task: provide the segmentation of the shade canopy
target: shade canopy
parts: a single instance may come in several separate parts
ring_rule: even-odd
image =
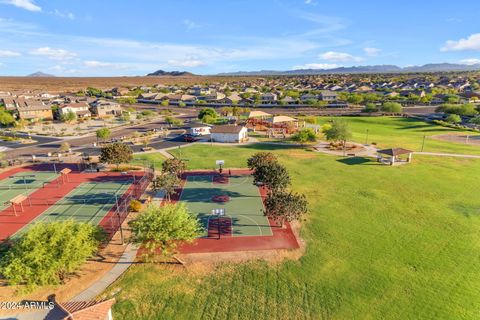
[[[377,153],[389,155],[387,156],[398,156],[406,154],[410,154],[414,152],[412,151],[407,149],[401,148],[390,148],[388,149],[378,150]]]

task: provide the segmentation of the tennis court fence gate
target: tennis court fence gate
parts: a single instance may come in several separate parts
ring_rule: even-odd
[[[154,178],[154,167],[147,167],[143,176],[139,179],[134,182],[132,187],[119,198],[117,202],[112,211],[108,214],[108,218],[101,223],[101,226],[105,231],[107,235],[107,239],[110,240],[113,236],[120,228],[121,225],[129,214],[130,204],[132,200],[136,200],[140,199],[140,198]]]

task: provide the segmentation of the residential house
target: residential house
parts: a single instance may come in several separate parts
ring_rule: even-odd
[[[16,101],[16,114],[19,119],[34,121],[45,120],[53,120],[53,113],[51,107],[44,104],[43,102],[35,100],[25,100],[21,99]]]
[[[325,101],[336,101],[338,98],[338,94],[336,92],[328,91],[322,91],[320,94],[320,100]]]
[[[244,142],[248,140],[247,128],[243,126],[219,125],[220,126],[215,126],[210,130],[211,136],[211,140],[215,142],[228,143],[240,143]]]
[[[90,112],[88,103],[84,102],[76,102],[74,103],[65,104],[60,106],[59,107],[58,112],[60,117],[64,116],[70,112],[74,112],[77,116],[78,118],[82,118],[91,117],[91,112]]]
[[[231,93],[229,96],[225,98],[225,102],[229,104],[233,104],[233,105],[237,104],[242,101],[242,98],[238,93],[234,92],[235,93]]]
[[[276,102],[277,100],[277,95],[274,93],[264,93],[260,95],[260,99],[262,104],[271,104]]]
[[[120,104],[117,103],[112,101],[101,100],[97,100],[91,104],[91,110],[93,114],[99,117],[103,117],[110,116],[114,115],[115,116],[121,115],[123,111]]]

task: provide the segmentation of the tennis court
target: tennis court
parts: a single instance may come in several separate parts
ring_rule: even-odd
[[[0,199],[3,201],[0,201],[0,211],[3,210],[9,206],[9,204],[5,204],[5,202],[21,194],[28,195],[41,188],[44,187],[44,184],[51,182],[59,176],[57,173],[51,172],[29,171],[24,171],[13,174],[7,178],[0,181]]]
[[[253,184],[253,179],[251,176],[241,175],[223,176],[221,180],[217,175],[188,175],[179,200],[184,202],[191,211],[197,214],[206,231],[205,236],[211,236],[212,232],[218,229],[218,234],[227,234],[234,237],[249,236],[270,236],[273,234],[268,219],[264,215],[263,210],[264,208],[258,187]]]
[[[50,207],[32,222],[48,222],[58,220],[73,219],[84,222],[88,222],[97,225],[113,207],[130,186],[134,180],[118,180],[99,183],[95,182],[86,182],[81,184],[57,202],[49,204],[49,200],[45,200]]]

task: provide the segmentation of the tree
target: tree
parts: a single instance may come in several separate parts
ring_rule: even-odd
[[[133,156],[133,152],[131,148],[127,145],[122,143],[112,143],[102,147],[100,157],[100,162],[105,163],[111,164],[115,164],[118,168],[121,163],[126,163],[132,160]]]
[[[158,251],[165,256],[170,256],[174,254],[179,241],[191,242],[202,234],[202,228],[197,218],[189,212],[184,203],[166,204],[162,206],[151,205],[139,214],[137,218],[128,223],[132,231],[132,236],[131,241],[136,244],[141,245],[146,249],[146,258],[151,257],[154,253]]]
[[[102,232],[100,228],[87,223],[82,223],[71,220],[66,221],[35,224],[19,237],[15,239],[0,263],[0,272],[9,283],[14,285],[24,284],[30,287],[41,285],[51,285],[60,283],[96,252],[98,246],[103,238]]]
[[[99,139],[105,140],[109,138],[111,136],[111,132],[109,128],[101,128],[96,131],[96,137]]]
[[[347,122],[341,119],[333,119],[332,123],[330,128],[326,128],[323,132],[327,140],[330,141],[336,142],[337,141],[341,141],[344,149],[346,145],[346,141],[351,138],[351,132]]]
[[[167,173],[177,176],[175,177],[180,177],[182,173],[186,170],[186,165],[184,161],[180,159],[172,158],[174,159],[169,159],[165,160],[162,164],[162,171],[163,173]]]
[[[447,122],[452,123],[461,123],[462,121],[461,117],[459,115],[455,114],[449,114],[446,119]]]
[[[360,104],[363,100],[363,96],[359,94],[349,94],[346,100],[350,103],[353,104]]]
[[[291,180],[288,172],[286,168],[282,165],[277,162],[273,162],[262,165],[256,168],[252,175],[253,175],[254,179],[254,183],[258,184],[262,184],[268,188],[269,192],[277,192],[285,189],[291,184]]]
[[[273,163],[275,163],[278,161],[276,155],[270,152],[258,152],[253,155],[247,160],[247,165],[250,170],[254,170],[258,168],[259,167]]]
[[[478,114],[479,113],[475,106],[475,105],[466,103],[468,104],[457,105],[459,104],[444,104],[436,108],[436,112],[441,112],[449,114],[456,114],[462,116],[474,116]]]
[[[367,103],[363,110],[361,111],[363,112],[370,113],[368,114],[375,112],[379,111],[378,110],[378,107],[373,103]]]
[[[73,111],[71,110],[61,116],[61,120],[64,122],[70,123],[76,120],[77,118],[77,114]]]
[[[15,122],[15,118],[8,112],[4,110],[0,110],[0,124],[3,126],[10,126],[14,124]]]
[[[214,109],[209,107],[201,109],[198,115],[198,119],[203,120],[204,118],[204,117],[208,116],[215,119],[219,116],[218,115]]]
[[[59,149],[60,152],[66,152],[70,151],[71,146],[70,145],[68,142],[62,142]]]
[[[297,134],[293,135],[292,140],[302,143],[309,142],[314,142],[317,140],[317,136],[312,128],[305,128],[295,133]]]
[[[179,179],[176,175],[168,173],[163,173],[161,174],[156,176],[156,177],[153,181],[153,189],[155,192],[162,191],[164,192],[169,202],[171,199],[171,195],[175,195],[175,188],[179,183]]]
[[[480,116],[479,116],[472,118],[469,122],[476,125],[480,125]]]
[[[147,135],[147,136],[142,137],[142,142],[144,146],[145,150],[148,146],[148,145],[152,139],[154,137],[150,136]]]
[[[291,222],[291,221],[300,219],[302,215],[306,214],[308,211],[308,203],[304,195],[291,192],[284,191],[280,191],[275,193],[269,193],[265,201],[265,214],[274,220],[278,223],[283,227],[285,221]]]
[[[402,105],[396,102],[386,102],[382,105],[381,109],[382,111],[390,113],[401,113],[402,111]]]

